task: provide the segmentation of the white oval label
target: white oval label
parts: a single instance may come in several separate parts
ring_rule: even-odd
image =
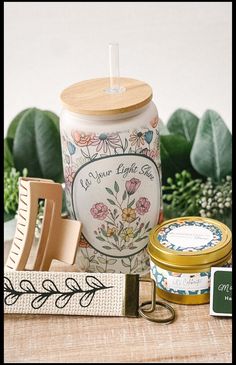
[[[209,229],[205,227],[195,226],[181,226],[171,230],[167,235],[167,240],[172,244],[178,246],[182,248],[186,248],[190,246],[194,248],[196,248],[202,245],[207,245],[213,238],[213,234]]]
[[[122,156],[118,155],[110,156],[98,159],[83,165],[77,172],[74,179],[72,187],[72,193],[73,209],[75,218],[81,221],[83,225],[83,234],[88,241],[97,251],[108,256],[117,257],[125,257],[133,255],[142,250],[148,244],[148,234],[151,229],[157,222],[160,210],[160,179],[158,169],[152,159],[142,155],[127,154]]]

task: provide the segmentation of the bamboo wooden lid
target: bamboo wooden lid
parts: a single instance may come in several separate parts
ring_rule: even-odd
[[[104,90],[109,89],[109,78],[99,78],[95,79],[87,80],[74,84],[63,90],[60,96],[63,106],[70,111],[78,114],[95,115],[112,115],[132,111],[141,108],[150,102],[152,98],[152,90],[149,85],[141,81],[129,78],[120,78],[120,86],[126,89],[123,93],[110,94]]]

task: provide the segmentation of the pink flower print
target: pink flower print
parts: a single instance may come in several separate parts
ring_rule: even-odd
[[[74,179],[75,173],[70,166],[66,166],[65,169],[65,183],[69,185],[69,187],[72,183]]]
[[[141,184],[141,181],[140,180],[136,178],[132,178],[131,180],[126,181],[125,185],[128,195],[131,195],[135,193]]]
[[[148,212],[148,211],[150,207],[150,202],[147,198],[143,197],[139,198],[139,199],[136,204],[136,211],[141,215],[143,215]]]
[[[159,118],[157,115],[155,118],[153,118],[150,122],[150,126],[151,124],[152,128],[156,128],[157,124],[158,124]]]
[[[73,139],[76,144],[77,145],[81,147],[87,146],[91,144],[92,139],[93,135],[92,134],[88,134],[81,132],[75,130],[74,132],[73,130],[71,134]]]
[[[158,155],[157,151],[153,149],[154,150],[148,150],[150,149],[146,148],[142,150],[142,153],[147,156],[153,159],[155,159]]]
[[[89,243],[85,238],[82,234],[79,242],[79,247],[86,248],[91,247]]]
[[[90,210],[91,213],[93,217],[100,220],[104,220],[107,216],[108,212],[108,207],[102,203],[95,203]]]
[[[167,289],[168,287],[168,283],[166,278],[165,278],[162,283],[163,287]]]
[[[98,152],[102,150],[105,154],[110,148],[110,147],[114,149],[118,147],[122,147],[120,145],[120,138],[118,133],[112,133],[110,134],[102,133],[98,135],[94,135],[93,138],[91,145],[96,146],[97,146],[96,151]]]

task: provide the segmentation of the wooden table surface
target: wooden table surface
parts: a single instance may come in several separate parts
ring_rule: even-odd
[[[47,363],[88,363],[98,362],[102,363],[111,362],[170,362],[180,363],[203,362],[228,363],[232,362],[232,318],[213,317],[209,315],[209,304],[192,306],[172,304],[178,316],[173,323],[168,325],[154,323],[141,318],[72,316],[48,315],[19,315],[7,314],[4,318],[4,359],[6,363],[32,363],[36,362]],[[141,301],[149,299],[149,284],[141,283]],[[52,269],[56,271],[64,270],[75,271],[75,267],[67,267],[55,261]],[[7,256],[10,245],[5,242],[5,257]],[[164,309],[160,309],[159,315],[164,314]]]

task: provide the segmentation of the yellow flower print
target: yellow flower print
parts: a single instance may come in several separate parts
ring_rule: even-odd
[[[126,228],[122,231],[121,236],[123,240],[124,238],[125,242],[127,242],[131,239],[129,238],[133,238],[134,234],[133,229],[132,227],[127,227],[129,228]]]
[[[127,222],[129,223],[133,222],[136,218],[136,213],[134,209],[130,208],[124,208],[122,211],[122,220]]]
[[[110,228],[109,226],[107,229],[107,236],[110,237],[114,235],[115,233],[116,235],[116,228],[114,227]]]

